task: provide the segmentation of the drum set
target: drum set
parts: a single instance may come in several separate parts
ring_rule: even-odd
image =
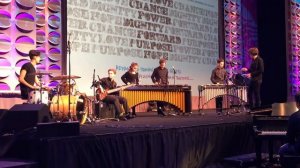
[[[39,90],[34,90],[29,93],[28,103],[33,104],[44,104],[49,105],[51,113],[52,113],[53,119],[59,122],[62,121],[79,121],[83,125],[86,121],[88,116],[91,110],[91,101],[86,94],[79,92],[76,83],[75,79],[82,78],[78,76],[59,75],[61,76],[55,76],[50,79],[53,80],[60,81],[58,85],[54,88],[45,88],[40,85]],[[43,75],[48,75],[51,73],[36,73],[37,77],[41,80]],[[71,82],[67,82],[70,78]]]

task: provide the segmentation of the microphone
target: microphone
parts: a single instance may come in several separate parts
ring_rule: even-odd
[[[98,74],[97,76],[100,83],[101,78],[100,80],[100,78]]]
[[[173,65],[172,68],[174,72],[175,75],[176,73],[176,71]]]
[[[72,34],[71,31],[68,35],[67,47],[70,51],[70,39]]]

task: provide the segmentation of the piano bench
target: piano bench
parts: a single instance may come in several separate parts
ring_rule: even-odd
[[[289,168],[300,168],[300,155],[283,155],[282,158],[282,162],[289,164],[286,166]]]

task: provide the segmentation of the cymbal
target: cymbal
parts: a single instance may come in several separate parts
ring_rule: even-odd
[[[61,75],[53,77],[52,76],[51,80],[65,80],[69,79],[69,75]],[[82,77],[79,76],[71,75],[70,78],[71,79],[77,79]]]

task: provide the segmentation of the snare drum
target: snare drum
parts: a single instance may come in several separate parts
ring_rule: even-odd
[[[86,120],[89,110],[89,105],[90,105],[88,100],[85,96],[79,95],[81,96],[70,96],[70,112],[71,118],[76,120],[80,121],[80,124],[84,124]],[[50,110],[52,114],[54,119],[58,121],[63,121],[68,119],[69,107],[69,95],[57,95],[53,97],[53,98],[50,105]]]
[[[61,95],[69,95],[69,93],[74,96],[76,94],[77,90],[77,85],[75,84],[70,84],[70,85],[67,83],[63,83],[59,85],[58,93]]]
[[[28,103],[31,104],[48,104],[49,100],[48,99],[48,91],[42,90],[41,92],[38,90],[34,90],[30,92],[28,98]]]

